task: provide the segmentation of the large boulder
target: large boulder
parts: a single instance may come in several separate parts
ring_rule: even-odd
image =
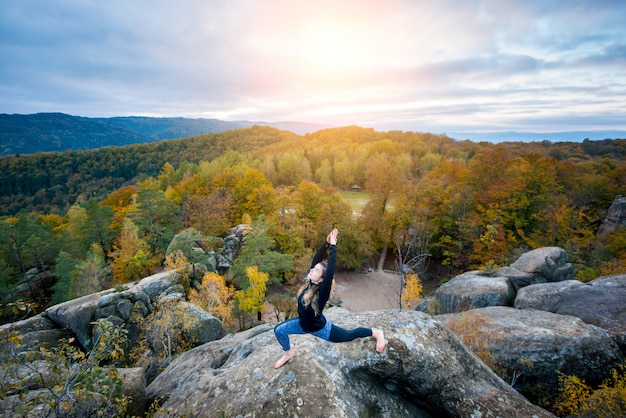
[[[586,323],[595,325],[605,329],[613,336],[623,352],[626,352],[626,274],[621,274],[599,278],[588,283],[584,283],[573,281],[561,282],[560,286],[556,284],[538,284],[521,289],[515,300],[515,307],[521,309],[538,309],[565,315],[571,315],[581,319]]]
[[[46,318],[41,313],[30,318],[0,326],[0,340],[5,341],[8,337],[8,333],[15,333],[20,336],[20,340],[12,340],[13,343],[10,351],[5,347],[0,352],[0,362],[4,362],[9,355],[16,355],[28,351],[38,351],[42,346],[48,349],[59,346],[59,340],[71,338],[74,334],[68,329],[60,329],[53,322]]]
[[[120,368],[118,371],[123,383],[123,394],[127,397],[128,403],[126,413],[128,417],[139,417],[144,415],[147,409],[146,397],[145,395],[146,381],[143,368],[135,367],[133,368]]]
[[[568,256],[566,251],[559,247],[542,247],[522,254],[516,261],[509,266],[496,271],[496,275],[500,275],[509,277],[513,286],[516,290],[528,285],[536,283],[554,282],[573,279],[575,273],[573,265],[567,262]]]
[[[93,346],[92,322],[95,318],[95,314],[100,297],[112,292],[113,290],[106,291],[90,294],[82,297],[49,307],[45,312],[45,316],[56,324],[60,328],[66,328],[71,330],[76,336],[81,345],[87,350],[90,350]]]
[[[388,345],[382,353],[376,353],[374,340],[370,338],[360,339],[347,343],[333,344],[308,335],[293,336],[292,340],[297,356],[278,370],[272,366],[282,353],[270,327],[265,326],[260,330],[208,343],[186,352],[179,357],[146,388],[148,399],[163,399],[164,403],[156,416],[187,416],[202,417],[225,416],[268,416],[345,417],[368,416],[395,417],[407,416],[418,417],[496,416],[517,417],[553,417],[550,413],[532,404],[500,379],[459,341],[455,335],[439,322],[426,314],[414,311],[382,311],[353,314],[340,308],[331,308],[326,311],[328,317],[339,325],[347,328],[377,325],[385,330]]]
[[[612,233],[619,229],[621,227],[626,227],[626,198],[618,194],[607,211],[607,214],[598,231],[598,235],[604,235]]]
[[[574,288],[582,287],[586,289],[587,285],[577,280],[566,280],[566,281],[547,283],[535,284],[524,287],[517,292],[513,306],[518,309],[533,309],[546,311],[556,313],[563,302]]]
[[[43,316],[54,323],[57,328],[70,329],[75,335],[80,343],[86,350],[91,350],[93,343],[93,323],[100,319],[106,319],[118,325],[124,324],[129,329],[131,344],[136,344],[138,339],[138,325],[146,315],[152,311],[152,304],[160,295],[177,286],[176,282],[179,276],[175,271],[166,271],[145,278],[139,281],[126,284],[119,289],[109,289],[51,306],[44,312]]]
[[[488,358],[487,362],[504,378],[510,382],[516,380],[515,385],[522,393],[528,394],[538,387],[542,388],[541,393],[548,395],[557,385],[559,372],[569,375],[575,375],[590,383],[598,383],[607,377],[610,370],[624,359],[619,348],[606,330],[586,323],[575,317],[534,310],[522,310],[509,307],[488,307],[455,314],[440,315],[435,318],[476,343],[473,349],[478,350]]]
[[[443,314],[476,308],[491,306],[508,306],[512,305],[514,298],[514,291],[507,277],[488,277],[478,274],[478,272],[468,272],[457,276],[440,286],[435,292],[435,297],[439,304],[439,312]]]

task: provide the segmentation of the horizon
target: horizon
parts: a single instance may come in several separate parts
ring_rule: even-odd
[[[429,133],[437,135],[445,135],[458,141],[469,140],[475,142],[489,142],[493,143],[510,142],[540,142],[544,141],[557,142],[582,142],[586,140],[594,141],[601,140],[626,139],[626,130],[567,131],[551,132],[492,131],[474,132],[438,132],[419,130],[404,130],[392,127],[385,129],[355,125],[342,125],[333,126],[328,124],[297,121],[268,121],[226,120],[200,117],[192,118],[181,116],[149,116],[139,115],[95,116],[73,115],[61,112],[39,112],[30,114],[8,113],[0,113],[0,115],[19,116],[33,116],[41,114],[58,114],[72,117],[92,119],[123,118],[183,119],[196,120],[212,120],[234,124],[242,123],[266,125],[286,130],[294,129],[292,125],[298,125],[300,129],[291,131],[299,135],[316,132],[320,130],[355,126],[363,128],[370,128],[380,132],[396,131]]]

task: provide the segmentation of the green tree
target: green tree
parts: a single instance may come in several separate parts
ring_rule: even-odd
[[[315,180],[323,187],[327,187],[332,185],[332,167],[330,162],[328,159],[324,159],[319,167],[315,171]]]
[[[302,181],[310,181],[313,177],[309,161],[302,156],[294,153],[285,153],[280,158],[277,165],[277,185],[294,185],[299,183]]]
[[[51,301],[52,305],[64,302],[71,299],[70,294],[72,279],[75,273],[75,267],[79,260],[77,260],[69,253],[65,251],[61,251],[55,261],[55,265],[53,269],[53,274],[56,279],[56,281],[52,288],[53,294]]]
[[[138,190],[137,199],[137,209],[134,213],[130,214],[138,229],[138,234],[150,245],[153,252],[159,253],[164,257],[165,249],[177,231],[182,228],[182,221],[179,207],[171,201],[165,197],[164,193],[151,187],[142,187]]]
[[[0,397],[4,400],[3,405],[7,410],[0,412],[12,414],[19,411],[27,416],[31,414],[60,417],[106,416],[123,416],[128,403],[123,394],[123,378],[113,363],[124,355],[123,347],[127,338],[127,331],[107,321],[97,321],[94,328],[95,341],[92,349],[84,353],[72,339],[61,339],[59,346],[50,348],[37,344],[30,350],[17,354],[16,348],[24,344],[24,339],[20,334],[9,329],[0,331],[0,345],[4,359],[0,391]],[[30,394],[30,387],[42,388],[39,394]]]
[[[108,288],[112,278],[111,272],[111,267],[106,263],[104,250],[97,243],[93,243],[90,250],[86,256],[85,260],[77,262],[70,279],[69,298],[72,299],[102,290]]]
[[[4,301],[8,298],[10,299],[13,294],[13,289],[18,280],[17,271],[14,267],[9,265],[4,259],[0,258],[0,301]]]
[[[246,237],[246,244],[241,251],[230,270],[235,282],[236,286],[241,289],[245,289],[249,286],[247,274],[245,274],[247,267],[258,267],[259,271],[263,273],[267,273],[271,283],[280,283],[285,273],[292,270],[292,256],[288,254],[283,254],[275,251],[276,243],[267,233],[270,226],[263,217],[259,217],[253,224]]]

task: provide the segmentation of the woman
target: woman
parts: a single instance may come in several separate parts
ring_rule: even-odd
[[[358,327],[351,330],[346,330],[331,323],[322,313],[330,295],[336,262],[336,248],[338,231],[335,227],[329,234],[326,240],[318,250],[314,257],[305,283],[300,289],[298,295],[298,317],[284,322],[276,326],[274,330],[277,339],[284,351],[284,355],[276,362],[275,368],[279,368],[296,356],[290,345],[289,335],[309,333],[330,342],[342,342],[351,341],[357,338],[372,337],[376,339],[376,351],[381,352],[385,346],[383,330]],[[328,251],[328,260],[324,264],[323,259]]]

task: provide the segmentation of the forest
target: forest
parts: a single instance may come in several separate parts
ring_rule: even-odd
[[[424,280],[444,281],[461,272],[474,269],[492,269],[510,263],[522,253],[543,246],[564,247],[576,268],[578,281],[624,271],[626,259],[626,231],[622,229],[605,236],[596,234],[615,196],[626,195],[626,139],[581,142],[487,143],[454,140],[444,135],[400,131],[380,132],[355,126],[322,130],[303,136],[269,127],[254,127],[146,144],[57,153],[45,153],[0,158],[0,296],[4,304],[18,297],[18,285],[40,286],[38,297],[42,307],[142,278],[167,266],[192,264],[193,254],[166,252],[173,237],[185,230],[203,242],[215,243],[227,236],[231,227],[241,224],[249,225],[247,248],[219,284],[232,290],[223,297],[232,301],[234,309],[244,309],[250,283],[266,276],[267,284],[292,285],[298,282],[314,249],[333,226],[341,231],[340,269],[393,268],[394,261],[413,253],[424,262],[414,266],[414,273]],[[364,205],[355,209],[343,196],[356,188],[369,198]]]

